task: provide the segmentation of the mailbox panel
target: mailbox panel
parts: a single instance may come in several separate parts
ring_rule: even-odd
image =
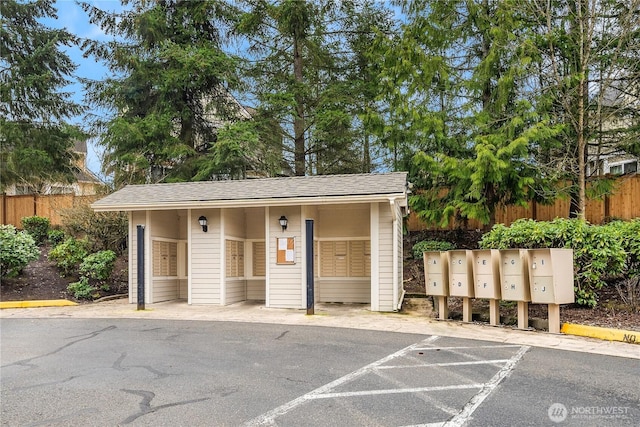
[[[467,256],[466,251],[449,251],[449,266],[451,274],[467,274],[468,269]]]
[[[571,303],[575,302],[573,264],[573,250],[561,248],[548,248],[546,249],[531,249],[528,253],[531,261],[529,265],[529,273],[531,290],[532,302],[537,303],[560,304]]]
[[[498,277],[492,274],[483,274],[475,276],[475,286],[474,293],[476,298],[500,299],[501,295],[500,290],[500,286],[499,282]]]
[[[530,276],[553,276],[553,265],[551,257],[551,252],[545,250],[545,251],[532,250],[530,253]]]
[[[521,255],[519,248],[514,250],[500,250],[500,269],[502,275],[520,275],[526,273],[526,267],[524,264],[525,259]]]
[[[468,275],[464,274],[452,274],[450,280],[449,286],[449,290],[450,296],[467,297],[474,297],[473,286],[471,279]]]
[[[530,291],[526,276],[522,275],[508,275],[501,278],[501,299],[509,301],[531,301]]]
[[[555,293],[554,281],[552,276],[542,276],[538,277],[531,277],[531,298],[534,303],[539,303],[554,304],[556,300]]]
[[[425,280],[425,287],[427,295],[441,296],[449,296],[449,289],[447,277],[440,274],[432,273],[427,273]]]
[[[493,262],[492,257],[492,250],[474,250],[473,253],[474,270],[474,274],[479,275],[490,275],[494,274]],[[497,275],[498,273],[496,270],[495,272]]]
[[[429,272],[438,273],[442,274],[444,266],[443,263],[446,265],[446,259],[443,259],[441,252],[424,252],[424,258],[425,272]]]

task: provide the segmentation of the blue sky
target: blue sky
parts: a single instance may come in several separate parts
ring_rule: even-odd
[[[64,28],[68,31],[82,38],[87,38],[97,40],[105,40],[109,39],[99,27],[89,23],[89,17],[74,0],[57,0],[55,6],[58,11],[58,20],[49,19],[42,21],[48,26],[55,28]],[[90,58],[83,58],[81,48],[75,47],[65,49],[69,56],[78,66],[76,73],[79,77],[94,79],[101,79],[108,75],[108,70],[101,64]],[[87,158],[87,163],[90,170],[100,175],[100,160],[102,149],[93,142],[89,140]],[[95,5],[104,10],[114,11],[123,10],[119,0],[87,0],[87,2]],[[74,101],[83,102],[83,92],[82,87],[79,83],[75,83],[66,89],[74,93]],[[82,117],[75,117],[72,122],[82,125]]]

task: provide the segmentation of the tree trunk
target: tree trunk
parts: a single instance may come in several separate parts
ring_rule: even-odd
[[[304,109],[304,100],[299,88],[297,88],[295,93],[296,109],[294,120],[294,148],[295,176],[305,176],[305,141],[304,132],[305,128]],[[297,84],[301,86],[303,82],[303,67],[302,48],[297,34],[294,34],[294,78]]]

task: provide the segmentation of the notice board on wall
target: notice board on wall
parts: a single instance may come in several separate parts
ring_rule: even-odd
[[[285,237],[283,238],[277,238],[276,247],[277,251],[276,264],[295,264],[295,238],[291,237]]]

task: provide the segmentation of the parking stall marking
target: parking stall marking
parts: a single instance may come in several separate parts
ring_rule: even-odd
[[[497,345],[445,347],[430,347],[440,337],[432,336],[427,339],[409,346],[363,367],[299,397],[259,416],[245,423],[244,426],[276,425],[276,419],[292,411],[306,402],[330,399],[411,393],[424,396],[424,393],[437,391],[475,389],[480,389],[460,410],[437,404],[430,399],[430,403],[452,416],[448,421],[425,424],[418,424],[411,427],[460,426],[469,420],[472,414],[497,386],[503,380],[508,377],[518,362],[530,347],[517,345]],[[457,384],[427,387],[403,387],[403,383],[396,381],[390,381],[396,384],[399,388],[333,392],[335,388],[352,381],[367,374],[372,374],[384,377],[383,372],[389,372],[394,369],[465,366],[466,365],[490,365],[501,366],[500,370],[487,382],[474,382],[467,384]],[[409,354],[416,351],[478,349],[491,349],[494,348],[520,348],[510,359],[477,360],[457,362],[425,363],[421,362],[413,365],[384,365],[400,358],[418,359]],[[477,356],[461,353],[466,357],[478,359]]]

